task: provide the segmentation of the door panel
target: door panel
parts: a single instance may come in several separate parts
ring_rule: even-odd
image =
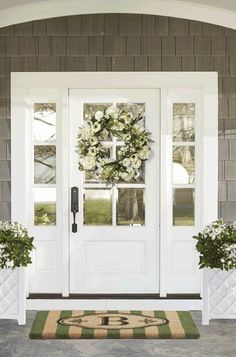
[[[70,185],[79,187],[79,211],[77,215],[78,232],[70,234],[70,293],[149,293],[158,292],[159,288],[158,270],[159,244],[159,181],[158,177],[159,159],[159,154],[157,149],[159,141],[159,90],[139,89],[90,89],[83,90],[71,89],[69,95],[70,137]],[[78,128],[94,112],[108,107],[112,104],[133,111],[142,111],[145,115],[145,128],[152,133],[153,142],[152,147],[152,155],[146,163],[142,174],[137,182],[124,183],[120,182],[114,185],[108,185],[104,182],[100,182],[90,175],[86,175],[78,170],[78,155],[75,151]],[[114,159],[122,143],[115,138],[107,138],[109,149],[108,155]]]

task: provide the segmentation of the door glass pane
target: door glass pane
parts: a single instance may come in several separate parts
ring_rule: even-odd
[[[173,106],[173,141],[177,142],[182,141],[194,141],[195,139],[195,104],[193,103],[174,103]]]
[[[35,184],[39,184],[56,183],[56,146],[46,145],[45,146],[41,145],[38,145],[34,146],[34,182]]]
[[[145,217],[144,194],[144,189],[130,188],[118,188],[117,215],[117,225],[144,225],[145,221]]]
[[[37,225],[42,226],[55,225],[56,223],[56,188],[34,188],[34,224]]]
[[[195,180],[195,147],[193,146],[173,146],[173,184],[193,184]]]
[[[84,190],[84,225],[112,225],[112,193],[110,189],[90,188]]]
[[[34,113],[33,128],[33,132],[34,142],[46,142],[55,143],[56,139],[56,104],[54,103],[34,103]]]
[[[194,203],[195,189],[191,188],[177,188],[173,190],[173,225],[176,226],[193,226],[194,224]]]

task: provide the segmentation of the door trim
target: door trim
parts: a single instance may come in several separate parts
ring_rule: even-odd
[[[17,72],[11,74],[12,111],[11,147],[12,197],[11,216],[13,221],[18,221],[29,228],[30,224],[29,219],[28,190],[30,182],[28,161],[31,139],[28,134],[29,130],[28,94],[29,88],[43,91],[47,88],[54,88],[53,90],[61,93],[61,103],[66,103],[68,99],[68,88],[111,88],[114,82],[116,88],[160,88],[163,94],[162,101],[166,106],[166,91],[171,88],[194,89],[201,89],[204,97],[202,114],[203,118],[207,118],[202,129],[204,133],[204,141],[203,146],[207,146],[203,159],[204,170],[202,180],[202,197],[204,204],[204,209],[202,213],[202,226],[217,218],[217,207],[218,185],[217,177],[218,171],[218,93],[217,72],[61,72],[25,73]],[[69,258],[69,248],[68,233],[69,225],[63,224],[62,228],[61,251],[61,265],[62,269],[61,280],[61,293],[65,296],[69,296],[69,288],[68,284],[69,278],[68,264]],[[164,298],[167,294],[166,280],[167,276],[167,262],[165,258],[168,254],[167,238],[165,232],[161,230],[160,235],[160,255],[161,259],[160,270],[160,295]],[[64,204],[68,201],[68,183],[65,176],[64,179],[65,188],[63,192]],[[64,220],[68,219],[68,213],[62,211],[60,215]],[[64,118],[68,116],[67,111],[63,108],[62,113]],[[66,141],[64,137],[63,148],[65,149]],[[166,114],[163,110],[162,114],[165,120]],[[68,130],[66,120],[64,130]],[[65,161],[68,154],[65,151]],[[166,203],[161,201],[161,205]],[[162,185],[164,179],[162,176]]]

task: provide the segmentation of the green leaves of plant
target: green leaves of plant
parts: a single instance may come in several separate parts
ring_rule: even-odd
[[[17,237],[10,230],[4,231],[0,230],[0,268],[2,269],[12,267],[10,268],[22,267],[26,266],[32,262],[31,260],[30,253],[34,248],[33,241],[33,237],[29,237],[27,233],[23,236]]]
[[[196,249],[200,253],[199,262],[199,268],[217,268],[223,270],[228,270],[236,268],[236,232],[233,225],[224,223],[222,220],[217,220],[212,223],[212,225],[205,227],[205,229],[196,236],[192,237],[197,240]]]

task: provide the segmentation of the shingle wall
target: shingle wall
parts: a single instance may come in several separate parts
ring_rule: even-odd
[[[219,77],[219,215],[228,220],[236,220],[236,31],[229,29],[194,21],[156,16],[125,14],[100,14],[64,17],[31,22],[0,29],[0,219],[10,219],[10,213],[10,71],[17,71],[218,71]]]

